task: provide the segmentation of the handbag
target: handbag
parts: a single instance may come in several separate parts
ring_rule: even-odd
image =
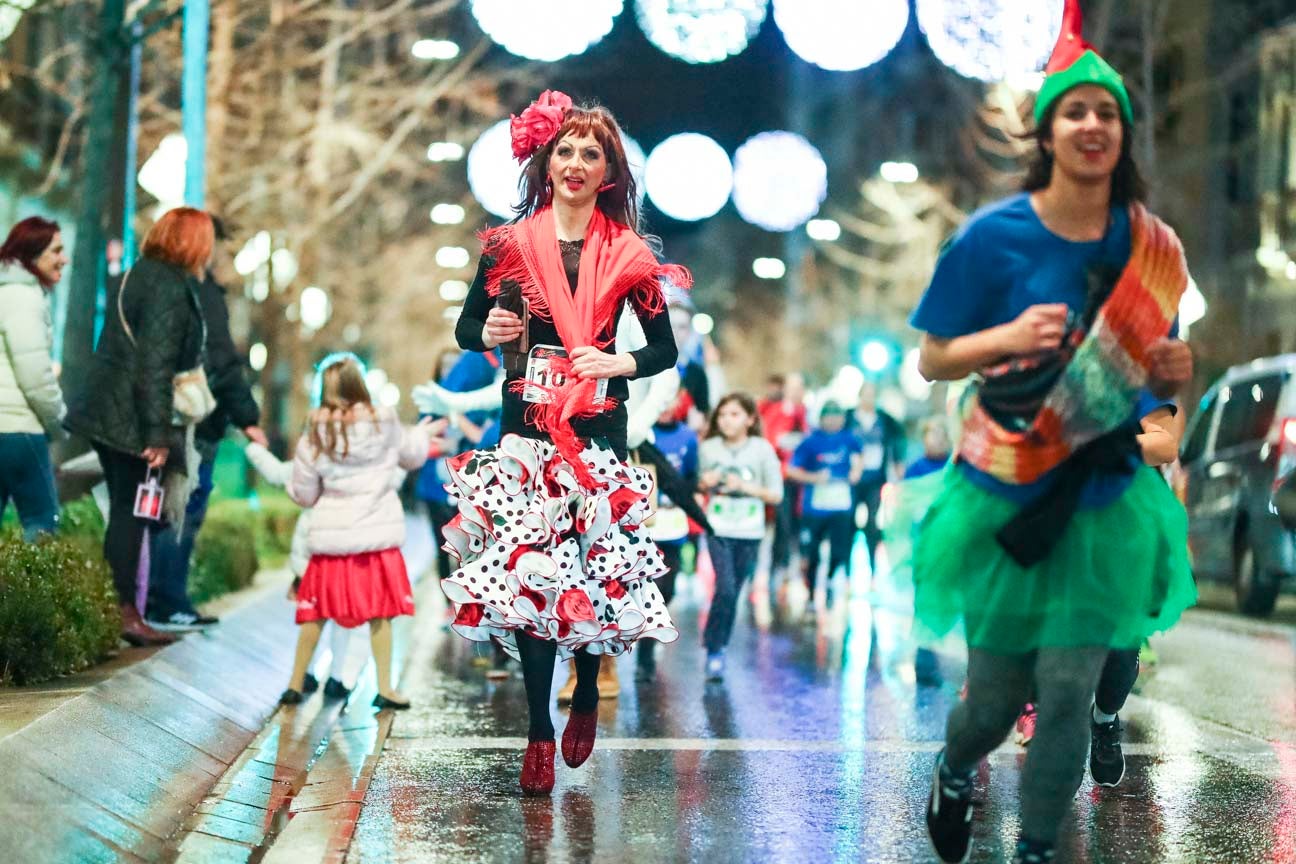
[[[216,408],[216,400],[209,387],[204,367],[206,348],[207,329],[201,309],[191,288],[185,287],[198,316],[202,334],[200,345],[198,365],[192,369],[179,371],[173,377],[172,424],[182,426],[195,425],[208,417]],[[131,270],[125,275],[118,296],[118,314],[125,333],[133,348],[138,346],[131,328],[124,314],[123,299]]]

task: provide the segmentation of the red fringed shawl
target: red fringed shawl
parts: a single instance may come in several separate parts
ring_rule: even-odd
[[[614,340],[615,321],[627,297],[640,309],[655,316],[667,305],[660,281],[666,279],[685,291],[693,285],[690,272],[680,265],[662,265],[635,231],[595,209],[585,235],[575,294],[570,289],[559,246],[552,207],[546,207],[525,220],[481,232],[482,253],[495,261],[485,277],[487,294],[498,297],[504,282],[517,282],[532,314],[553,323],[569,356],[577,347],[592,346],[602,349]],[[598,486],[579,457],[584,445],[572,429],[571,420],[592,416],[615,407],[611,399],[595,404],[595,379],[578,380],[571,373],[569,360],[558,360],[556,370],[567,373],[567,384],[546,390],[550,400],[529,406],[526,420],[544,430],[587,488]],[[515,381],[514,388],[521,391],[529,385]]]

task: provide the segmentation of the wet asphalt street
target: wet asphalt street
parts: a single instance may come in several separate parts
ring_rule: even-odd
[[[941,651],[942,685],[917,686],[905,633],[904,603],[869,594],[866,576],[832,609],[806,614],[804,590],[758,591],[740,614],[724,683],[704,683],[698,635],[708,602],[705,578],[686,580],[672,607],[682,639],[660,650],[657,681],[635,684],[633,656],[620,659],[621,696],[602,701],[598,746],[579,770],[559,764],[552,798],[524,799],[517,784],[527,723],[522,681],[516,675],[496,684],[486,679],[488,650],[442,630],[444,610],[423,605],[403,685],[416,707],[396,717],[363,806],[348,861],[551,862],[913,862],[932,861],[921,819],[930,769],[941,743],[944,718],[963,678],[958,644]],[[1174,631],[1153,641],[1160,661],[1145,673],[1125,712],[1128,772],[1120,788],[1100,790],[1085,779],[1060,845],[1059,862],[1296,862],[1296,628],[1289,597],[1273,623],[1256,623],[1224,611],[1196,610]],[[1024,751],[1009,741],[989,759],[980,776],[973,862],[1004,861],[1016,836],[1017,783]],[[1208,592],[1208,604],[1228,608],[1217,592]],[[554,708],[559,735],[567,713]]]

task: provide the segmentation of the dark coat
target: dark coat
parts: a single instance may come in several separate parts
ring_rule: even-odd
[[[122,310],[134,336],[134,345],[128,338],[118,312],[118,295],[109,296],[100,340],[83,381],[74,383],[65,425],[72,432],[122,452],[137,455],[150,446],[171,448],[169,464],[184,467],[184,427],[172,424],[173,380],[176,373],[197,367],[202,351],[203,329],[197,301],[197,280],[177,266],[144,257],[131,270],[121,300]]]
[[[210,389],[217,402],[216,411],[196,427],[196,444],[205,461],[214,458],[216,448],[231,423],[240,429],[259,424],[260,412],[248,382],[246,361],[236,348],[230,333],[229,316],[223,287],[209,273],[198,289],[198,298],[207,329],[206,357],[204,365]]]

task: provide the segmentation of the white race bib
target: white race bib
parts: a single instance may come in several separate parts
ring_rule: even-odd
[[[655,522],[652,528],[652,539],[657,542],[672,542],[682,540],[687,537],[689,532],[688,517],[681,508],[673,506],[663,506],[658,509]]]
[[[830,481],[810,488],[810,495],[811,499],[810,508],[821,512],[840,512],[849,511],[852,505],[852,495],[849,483],[842,481]]]
[[[861,455],[861,458],[864,470],[869,471],[877,471],[882,468],[884,453],[884,449],[881,443],[868,443],[864,445]]]
[[[528,383],[538,385],[534,387],[528,386],[522,394],[523,401],[531,403],[548,403],[552,396],[542,388],[556,389],[565,386],[568,380],[565,372],[555,368],[554,360],[567,358],[567,351],[562,346],[536,345],[529,351],[525,377]],[[608,379],[598,379],[593,404],[600,404],[604,402],[608,389]]]
[[[718,535],[742,538],[760,537],[765,531],[765,505],[758,498],[716,495],[709,500],[707,508],[708,519]]]

